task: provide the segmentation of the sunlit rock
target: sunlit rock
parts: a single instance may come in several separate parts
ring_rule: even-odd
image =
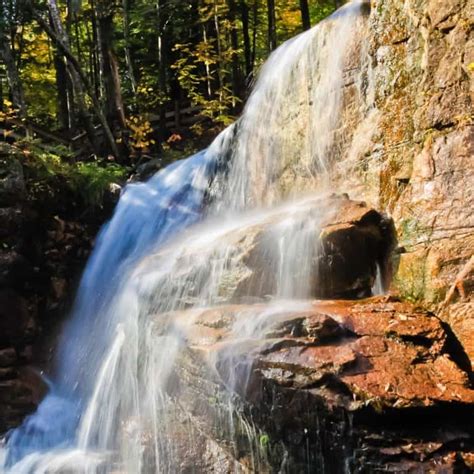
[[[470,385],[466,355],[438,318],[411,305],[383,297],[354,302],[340,301],[296,303],[281,302],[270,305],[235,305],[178,314],[173,319],[176,328],[185,337],[187,348],[177,362],[173,394],[201,432],[225,446],[231,445],[237,461],[249,465],[248,453],[271,470],[277,468],[285,456],[295,472],[307,462],[311,469],[327,469],[331,472],[340,472],[347,462],[352,472],[369,464],[375,467],[391,464],[425,470],[433,466],[449,467],[455,458],[465,451],[464,440],[470,434],[474,393]],[[232,438],[222,427],[226,417],[233,418],[237,433],[248,424],[252,426],[253,440],[243,435]],[[269,458],[257,450],[263,436],[267,442],[264,451],[273,455]]]

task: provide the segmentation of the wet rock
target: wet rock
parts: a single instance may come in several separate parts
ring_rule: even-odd
[[[245,464],[252,442],[238,431],[251,424],[256,442],[263,436],[269,445],[265,456],[259,458],[267,470],[277,469],[286,457],[289,466],[298,473],[304,458],[313,471],[341,472],[350,465],[350,472],[372,472],[389,468],[397,472],[425,472],[430,469],[464,470],[474,452],[473,414],[474,394],[461,354],[454,349],[456,340],[437,317],[412,305],[383,297],[359,301],[315,301],[305,308],[274,307],[262,304],[225,306],[174,314],[171,319],[185,339],[188,349],[176,363],[177,380],[172,389],[185,412],[192,414],[192,422],[206,436],[222,446],[230,447],[237,462]],[[251,332],[248,325],[253,321],[259,322]],[[228,411],[231,405],[236,410],[233,414]],[[232,427],[227,422],[234,419]]]
[[[32,271],[32,266],[26,258],[15,250],[10,250],[2,249],[0,252],[0,286],[21,286],[24,281],[29,277],[31,277]]]
[[[332,298],[358,296],[369,296],[374,285],[377,269],[374,264],[379,266],[382,275],[387,276],[390,256],[395,246],[396,240],[395,233],[392,221],[373,209],[368,208],[365,203],[356,203],[347,200],[338,211],[337,218],[322,229],[320,236],[322,252],[318,266],[319,275],[313,285],[318,288],[315,297]]]
[[[364,203],[351,201],[339,196],[314,202],[314,209],[333,209],[330,214],[322,218],[318,235],[314,235],[311,269],[307,275],[310,287],[310,294],[315,297],[326,298],[356,298],[370,295],[377,275],[377,264],[381,267],[384,274],[392,250],[395,244],[395,234],[391,221]],[[276,282],[272,285],[278,270],[269,266],[269,249],[277,247],[268,243],[271,228],[268,234],[265,230],[258,232],[244,258],[245,265],[251,269],[251,275],[241,281],[236,290],[236,296],[251,295],[253,290],[261,288],[261,281],[265,282],[264,291],[268,294],[276,294]],[[262,293],[254,296],[265,296]]]
[[[170,256],[179,268],[180,277],[176,284],[180,285],[185,280],[191,282],[187,286],[191,291],[182,297],[184,305],[192,304],[195,296],[206,292],[208,279],[213,279],[218,290],[215,296],[216,302],[235,302],[275,296],[284,297],[289,293],[296,297],[345,298],[358,298],[370,295],[375,283],[378,269],[382,275],[389,276],[390,256],[396,241],[394,228],[391,220],[362,202],[351,201],[343,194],[328,197],[307,199],[289,204],[281,208],[273,208],[255,216],[242,216],[245,223],[220,234],[213,240],[203,235],[191,242],[176,256],[174,244],[162,249],[159,253],[144,260],[136,273],[145,273],[160,267]]]
[[[38,376],[23,377],[28,371],[28,364],[44,367],[49,364],[57,336],[57,329],[69,305],[70,289],[75,286],[76,280],[90,251],[92,238],[111,211],[112,201],[108,210],[96,209],[92,215],[78,195],[62,178],[54,175],[45,179],[31,155],[25,154],[19,148],[0,142],[0,359],[0,381],[8,382],[1,387],[0,412],[0,438],[6,430],[18,425],[34,408],[40,397],[35,395],[43,390],[44,384]],[[19,394],[17,384],[26,385],[33,395],[29,397],[18,396],[18,404],[12,400]],[[49,342],[36,345],[40,335]]]
[[[24,224],[24,218],[21,207],[8,207],[6,208],[0,208],[0,222],[3,224],[0,228],[0,238],[4,238],[16,233],[19,232]]]

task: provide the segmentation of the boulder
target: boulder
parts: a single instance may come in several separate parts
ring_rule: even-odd
[[[250,272],[238,283],[234,296],[262,296],[268,295],[326,298],[354,298],[370,296],[376,280],[378,267],[383,275],[388,276],[390,257],[396,241],[395,232],[391,220],[362,202],[351,201],[345,195],[314,200],[306,216],[302,214],[291,233],[280,235],[275,230],[280,222],[285,222],[290,216],[283,214],[270,224],[254,230],[254,237],[245,250],[242,261]],[[314,219],[316,214],[316,223],[313,232],[305,235],[306,229],[297,227],[306,220]],[[283,252],[287,252],[288,264],[282,263],[279,253],[278,239],[283,239]],[[284,282],[279,290],[278,276],[282,271],[287,273],[281,278]],[[301,255],[307,255],[309,261],[301,261]],[[296,254],[292,248],[295,243],[298,247]],[[303,291],[309,285],[308,292]]]
[[[10,346],[10,348],[1,349],[0,352],[0,367],[4,367],[3,368],[12,366],[12,365],[16,364],[17,360],[17,354],[14,348]]]
[[[474,453],[473,413],[474,393],[469,379],[472,375],[464,349],[437,317],[412,305],[386,297],[356,301],[317,301],[290,305],[283,303],[224,306],[206,309],[185,311],[158,318],[156,324],[157,338],[165,321],[183,336],[186,348],[175,363],[176,378],[170,385],[170,393],[201,435],[225,448],[245,468],[258,461],[261,472],[276,472],[283,465],[291,466],[292,473],[308,469],[312,472],[375,472],[389,468],[394,472],[441,472],[468,472],[468,464]]]
[[[379,269],[382,275],[390,275],[390,256],[396,242],[394,227],[391,220],[362,202],[351,201],[344,195],[327,197],[310,198],[280,207],[242,216],[231,223],[220,224],[217,229],[212,225],[203,227],[201,232],[188,237],[189,241],[168,245],[157,254],[145,259],[136,272],[137,277],[155,273],[157,268],[174,268],[173,277],[164,282],[157,280],[158,294],[165,285],[167,290],[177,294],[185,306],[208,297],[213,303],[238,302],[272,297],[297,298],[359,298],[371,295]]]

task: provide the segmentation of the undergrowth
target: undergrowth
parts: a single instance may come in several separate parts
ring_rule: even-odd
[[[121,183],[126,179],[130,172],[129,168],[117,164],[99,160],[89,161],[76,161],[71,151],[66,147],[59,145],[45,147],[42,143],[36,140],[23,140],[16,143],[16,147],[20,148],[25,156],[25,164],[39,185],[47,185],[49,180],[60,179],[65,182],[78,197],[89,207],[101,206],[105,192],[112,183]]]

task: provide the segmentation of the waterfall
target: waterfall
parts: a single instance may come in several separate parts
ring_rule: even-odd
[[[178,472],[179,456],[170,435],[178,418],[179,388],[172,368],[186,345],[186,330],[205,309],[231,301],[271,302],[239,316],[228,338],[237,340],[244,335],[255,338],[269,329],[277,316],[294,309],[304,310],[311,295],[311,282],[318,282],[313,262],[318,260],[317,238],[322,225],[337,209],[325,207],[318,195],[331,189],[331,166],[347,151],[352,137],[342,138],[346,110],[343,90],[351,64],[361,58],[360,38],[363,25],[360,2],[352,2],[312,29],[279,47],[265,64],[240,120],[222,133],[208,149],[166,168],[146,183],[127,185],[111,221],[104,227],[83,276],[72,316],[61,341],[51,390],[34,414],[8,436],[4,469],[12,473]],[[245,369],[234,369],[228,354],[229,411],[224,415],[226,430],[233,431],[236,409],[233,399],[234,379],[245,377]],[[250,273],[247,259],[251,253],[257,271]],[[251,421],[245,422],[248,439],[254,437]],[[255,447],[254,468],[260,462]],[[266,267],[259,272],[259,261],[263,259]],[[186,308],[187,320],[181,317]]]

